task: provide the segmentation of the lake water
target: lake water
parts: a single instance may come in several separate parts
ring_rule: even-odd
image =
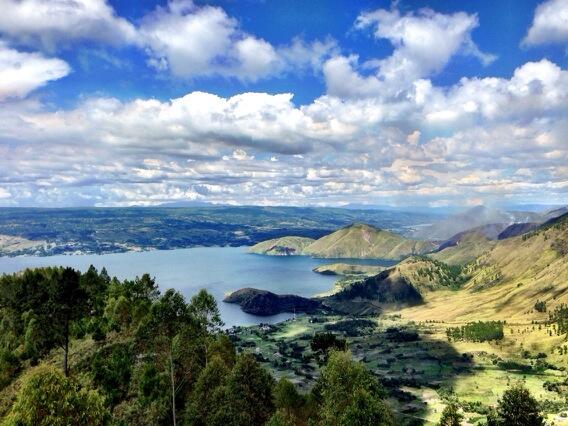
[[[155,277],[161,291],[173,287],[189,299],[202,287],[214,295],[218,302],[222,317],[227,326],[277,322],[290,318],[292,314],[285,313],[268,317],[259,317],[242,312],[239,306],[221,302],[225,294],[247,286],[283,294],[294,294],[307,297],[330,289],[337,277],[316,274],[311,270],[316,266],[337,262],[331,259],[315,259],[308,257],[279,257],[256,255],[247,253],[247,247],[199,247],[185,249],[93,255],[63,255],[44,257],[25,256],[13,257],[0,257],[0,273],[12,273],[26,268],[46,266],[68,266],[84,271],[92,264],[98,269],[105,267],[111,276],[115,276],[120,279],[133,278],[146,272]]]

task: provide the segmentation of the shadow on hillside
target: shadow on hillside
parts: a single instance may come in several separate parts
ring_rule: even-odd
[[[428,330],[419,329],[418,341],[414,332],[403,328],[369,336],[354,337],[349,347],[356,358],[361,360],[375,373],[391,396],[390,400],[394,410],[400,414],[399,422],[403,425],[426,425],[425,417],[434,410],[441,410],[433,407],[432,400],[451,394],[458,377],[470,374],[473,370],[474,363],[471,355],[458,353],[447,341],[426,333]]]

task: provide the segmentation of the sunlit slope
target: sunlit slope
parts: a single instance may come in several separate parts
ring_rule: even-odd
[[[307,246],[308,246],[315,241],[310,238],[290,236],[286,237],[278,238],[261,242],[253,246],[249,250],[249,252],[259,254],[280,256],[293,255],[300,255]]]
[[[408,258],[396,265],[374,276],[351,283],[325,299],[324,304],[337,311],[351,314],[362,315],[379,313],[386,307],[422,304],[427,299],[427,295],[431,292],[449,288],[458,288],[467,280],[467,276],[463,275],[460,267],[452,267],[426,257],[420,256]]]
[[[398,260],[414,254],[424,254],[435,249],[436,245],[431,242],[407,239],[394,233],[363,224],[355,224],[336,231],[315,241],[304,249],[304,253],[312,256],[326,258],[376,258]]]
[[[462,234],[455,245],[447,247],[440,251],[429,255],[433,259],[441,261],[451,265],[463,265],[473,261],[478,257],[490,250],[496,245],[496,241],[492,241],[480,232],[473,231]]]
[[[406,317],[419,320],[473,320],[490,318],[506,320],[544,318],[547,314],[535,312],[534,306],[537,301],[546,301],[549,310],[558,304],[568,302],[568,215],[564,215],[527,234],[497,242],[494,247],[466,268],[466,273],[472,276],[464,285],[463,289],[455,292],[447,291],[429,293],[425,304],[418,308],[405,309],[402,313]]]

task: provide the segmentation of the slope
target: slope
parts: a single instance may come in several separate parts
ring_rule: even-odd
[[[568,302],[568,213],[560,217],[548,222],[530,233],[496,242],[494,247],[465,268],[464,273],[470,276],[460,292],[438,292],[430,293],[427,303],[419,309],[410,308],[404,311],[402,315],[415,320],[473,320],[486,319],[517,320],[545,319],[546,315],[534,309],[536,301],[546,302],[549,310],[560,304]]]
[[[355,224],[340,229],[315,241],[304,249],[304,253],[315,257],[330,258],[376,258],[396,260],[402,259],[410,255],[427,253],[435,249],[436,245],[431,242],[407,239],[399,235],[364,224]]]
[[[282,237],[261,242],[249,248],[250,253],[269,255],[279,256],[298,255],[302,254],[303,250],[316,240],[310,238],[290,236]]]

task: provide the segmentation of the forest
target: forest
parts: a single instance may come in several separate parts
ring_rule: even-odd
[[[170,289],[161,294],[154,279],[148,273],[129,281],[111,278],[105,269],[97,271],[93,266],[83,273],[72,269],[54,267],[29,270],[0,277],[0,416],[2,425],[147,425],[394,425],[398,423],[387,401],[388,393],[377,376],[352,357],[346,341],[332,334],[336,327],[344,328],[344,321],[312,339],[312,349],[321,362],[314,387],[301,393],[293,382],[284,377],[276,380],[271,372],[259,363],[254,353],[236,349],[223,326],[215,299],[203,289],[188,301],[179,293]],[[506,391],[497,410],[488,411],[487,424],[507,425],[522,424],[508,421],[508,416],[517,415],[521,406],[523,415],[534,416],[534,425],[542,424],[540,408],[529,392],[520,385]],[[456,425],[462,415],[451,400],[444,410],[441,421],[443,425]],[[359,320],[357,325],[370,326],[365,320]]]

